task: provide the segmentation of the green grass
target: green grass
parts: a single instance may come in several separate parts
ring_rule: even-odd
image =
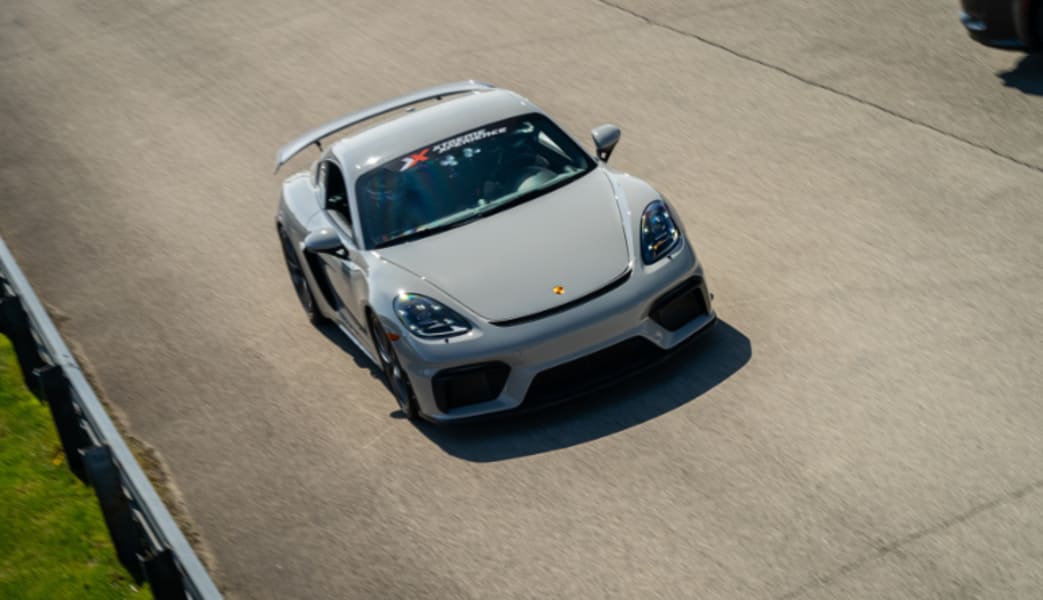
[[[97,501],[91,489],[77,480],[68,468],[48,408],[31,395],[24,385],[11,344],[5,337],[0,336],[0,599],[38,599],[149,598],[149,591],[140,589],[118,561]]]

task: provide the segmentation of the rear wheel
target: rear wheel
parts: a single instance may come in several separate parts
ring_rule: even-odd
[[[419,416],[419,410],[415,394],[407,375],[400,363],[392,343],[383,327],[375,316],[370,313],[369,320],[370,329],[377,352],[380,365],[388,384],[389,388],[395,397],[401,410],[406,418],[413,420]]]
[[[284,257],[291,281],[300,303],[310,321],[317,325],[322,323],[326,320],[318,309],[303,268],[298,256],[285,232],[280,227],[279,235]]]

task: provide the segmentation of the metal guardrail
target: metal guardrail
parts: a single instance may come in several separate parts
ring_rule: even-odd
[[[160,600],[220,600],[220,593],[141,468],[102,405],[2,239],[0,237],[0,331],[12,341],[28,386],[37,396],[49,404],[70,468],[77,476],[94,488],[120,560],[137,582],[148,581],[154,597]]]

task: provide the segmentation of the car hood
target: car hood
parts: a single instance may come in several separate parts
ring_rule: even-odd
[[[598,290],[622,276],[629,269],[630,253],[613,187],[606,173],[597,168],[575,182],[517,206],[433,236],[378,251],[382,258],[423,278],[484,319],[495,322],[521,318],[558,307]]]

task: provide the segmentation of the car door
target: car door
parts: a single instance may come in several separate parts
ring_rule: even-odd
[[[366,335],[364,312],[365,301],[368,289],[365,277],[367,271],[363,255],[358,249],[352,226],[353,219],[344,178],[341,169],[333,160],[328,159],[319,164],[319,192],[327,220],[337,232],[341,239],[343,248],[333,253],[320,253],[319,259],[323,274],[329,282],[336,301],[340,323],[357,335]]]

